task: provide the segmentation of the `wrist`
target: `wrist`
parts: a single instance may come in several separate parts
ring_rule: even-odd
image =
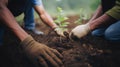
[[[86,23],[85,25],[86,29],[86,31],[90,32],[91,31],[90,27],[90,23]]]
[[[57,27],[58,28],[57,24],[56,26],[53,26],[52,28],[54,31]]]
[[[17,27],[19,28],[13,29],[12,30],[19,39],[21,41],[22,41],[30,35],[24,31],[21,27]]]
[[[35,41],[31,35],[28,35],[23,41],[22,40],[20,44],[24,47],[26,47],[33,41]]]
[[[54,29],[55,33],[56,32],[60,30],[60,29],[61,28],[57,27],[55,28]]]

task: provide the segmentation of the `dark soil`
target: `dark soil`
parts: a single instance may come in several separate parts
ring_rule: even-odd
[[[28,31],[27,32],[33,36],[35,40],[41,43],[43,43],[49,46],[49,47],[57,49],[64,57],[63,59],[64,65],[66,67],[120,67],[120,45],[118,44],[112,44],[105,40],[101,37],[94,37],[89,34],[83,38],[79,40],[75,41],[72,41],[67,38],[63,38],[56,35],[55,32],[49,32],[52,30],[45,25],[43,24],[39,24],[41,25],[36,25],[40,27],[39,29],[46,33],[44,34],[46,35],[40,36],[36,35]],[[19,44],[20,42],[11,32],[7,30],[4,39],[4,45],[0,46],[0,67],[35,67],[27,58],[25,54],[23,53]],[[68,27],[69,31],[77,25],[73,23],[73,22],[78,19],[78,16],[70,16],[68,22],[69,20],[70,24]]]

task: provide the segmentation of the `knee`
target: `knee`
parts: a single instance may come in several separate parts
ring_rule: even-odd
[[[111,30],[107,30],[104,35],[105,39],[111,42],[120,42],[120,35],[119,37],[120,33],[119,34]]]
[[[95,31],[93,31],[91,32],[92,36],[99,36],[99,34]]]
[[[95,36],[100,37],[104,35],[104,33],[98,30],[95,30],[91,32],[92,36]]]

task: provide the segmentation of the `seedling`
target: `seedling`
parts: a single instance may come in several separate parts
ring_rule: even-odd
[[[82,8],[80,10],[80,15],[79,19],[75,21],[75,23],[80,24],[82,24],[82,22],[89,19],[90,18],[90,14],[89,16],[86,11]]]
[[[63,11],[62,8],[58,7],[57,6],[57,10],[58,14],[56,18],[57,19],[53,21],[59,26],[59,30],[60,29],[63,31],[67,31],[69,29],[65,28],[68,26],[69,22],[64,21],[68,19],[69,18],[65,16]],[[62,42],[62,37],[60,35],[60,42]]]
[[[57,19],[53,21],[59,26],[59,28],[63,31],[67,31],[67,28],[66,27],[68,26],[69,22],[64,21],[68,19],[69,18],[65,16],[63,11],[62,8],[58,7],[57,6],[57,10],[58,14],[56,18]]]

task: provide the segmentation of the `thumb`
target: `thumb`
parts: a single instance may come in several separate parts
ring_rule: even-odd
[[[54,31],[55,31],[57,35],[64,37],[65,37],[64,32],[61,28],[55,28]]]

